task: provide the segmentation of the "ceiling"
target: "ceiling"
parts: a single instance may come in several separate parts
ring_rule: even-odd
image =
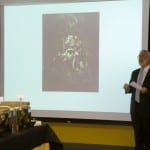
[[[0,0],[0,5],[16,5],[27,4],[31,4],[46,3],[59,3],[74,2],[87,2],[102,1],[115,1],[113,0]]]

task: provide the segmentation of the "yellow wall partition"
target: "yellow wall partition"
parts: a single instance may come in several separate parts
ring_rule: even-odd
[[[133,147],[134,145],[134,136],[133,129],[131,126],[121,125],[94,124],[89,124],[71,123],[49,123],[50,127],[54,130],[56,134],[63,143],[72,143],[91,144],[109,145],[116,146],[126,146]]]

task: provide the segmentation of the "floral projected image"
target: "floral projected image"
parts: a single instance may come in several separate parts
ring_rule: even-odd
[[[61,91],[84,92],[99,92],[99,13],[93,12],[95,13],[82,13],[60,14],[44,14],[43,17],[43,75],[42,73],[43,80],[42,84],[43,88],[43,91]]]

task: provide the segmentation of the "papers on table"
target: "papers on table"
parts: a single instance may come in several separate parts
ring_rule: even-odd
[[[131,86],[139,90],[141,90],[142,87],[138,84],[136,82],[132,81],[130,84],[130,86]]]

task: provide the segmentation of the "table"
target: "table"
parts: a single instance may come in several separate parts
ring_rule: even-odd
[[[3,150],[31,150],[36,147],[41,145],[44,143],[49,143],[49,149],[52,150],[63,150],[63,145],[60,141],[58,137],[57,137],[55,133],[48,124],[43,124],[42,126],[30,127],[26,129],[21,130],[20,132],[15,134],[7,133],[0,135],[0,149]]]

